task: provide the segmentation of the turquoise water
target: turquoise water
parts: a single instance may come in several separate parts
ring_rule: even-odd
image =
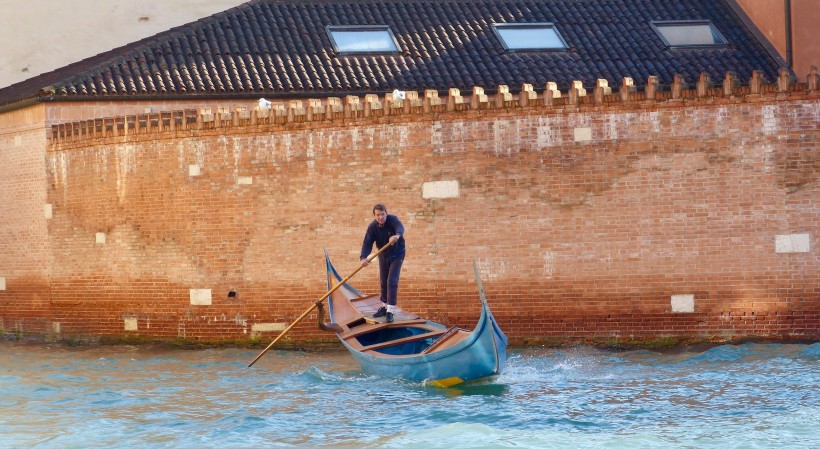
[[[238,349],[174,350],[127,346],[80,348],[0,341],[0,448],[11,448],[443,448],[820,448],[820,344],[748,344],[662,353],[647,351],[610,352],[588,348],[513,351],[504,374],[488,382],[445,390],[391,379],[364,376],[347,352],[314,353],[271,351],[250,369],[245,367],[259,352]]]

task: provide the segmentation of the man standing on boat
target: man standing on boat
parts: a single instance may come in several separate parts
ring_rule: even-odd
[[[394,318],[394,313],[397,302],[397,293],[400,273],[405,254],[404,226],[397,216],[388,214],[385,204],[376,204],[373,208],[374,219],[367,228],[363,243],[360,259],[363,267],[367,267],[370,263],[367,259],[372,250],[373,242],[380,249],[389,243],[393,243],[392,247],[378,255],[380,274],[381,300],[383,304],[372,317],[386,317],[386,322],[392,322]]]

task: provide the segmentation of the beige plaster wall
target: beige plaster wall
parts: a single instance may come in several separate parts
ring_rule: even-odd
[[[791,4],[792,12],[792,38],[793,68],[800,80],[804,80],[811,67],[820,65],[820,39],[817,35],[817,25],[820,21],[820,0],[792,0]],[[786,53],[785,0],[736,0],[760,30],[770,41],[785,60]]]
[[[0,59],[0,87],[4,87],[118,47],[225,10],[243,3],[243,0],[196,0],[174,1],[152,0],[129,1],[115,0],[37,0],[23,3],[19,0],[0,0]]]

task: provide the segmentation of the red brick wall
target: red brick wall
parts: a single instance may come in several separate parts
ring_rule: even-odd
[[[44,106],[37,106],[0,115],[0,279],[0,332],[15,333],[19,335],[30,333],[47,335],[53,331],[51,318],[52,312],[49,282],[50,274],[50,245],[45,214],[47,187],[45,162],[46,148],[44,116]]]
[[[820,236],[818,124],[820,107],[816,94],[803,90],[792,95],[774,94],[648,102],[456,112],[151,133],[51,145],[45,158],[48,200],[54,206],[46,243],[40,230],[30,241],[49,249],[51,309],[39,309],[67,335],[129,335],[200,340],[247,339],[254,323],[289,323],[324,293],[323,248],[327,249],[342,274],[353,271],[373,203],[384,202],[407,226],[408,253],[399,293],[401,306],[445,323],[472,326],[479,313],[472,263],[477,260],[494,314],[513,341],[589,338],[648,339],[668,337],[727,338],[755,335],[806,338],[820,338]],[[458,181],[458,198],[423,199],[423,184],[435,181]],[[776,253],[776,235],[809,234],[809,252]],[[8,305],[11,295],[33,298],[32,293],[15,293],[12,280],[0,296],[5,327],[16,309]],[[351,283],[368,292],[377,290],[376,266],[362,271]],[[311,318],[291,332],[294,339],[325,338]],[[672,313],[671,295],[694,295],[693,313]],[[212,289],[213,305],[191,305],[188,289]],[[137,320],[137,331],[124,331],[125,319]],[[26,198],[11,198],[15,208],[23,209]],[[189,176],[189,165],[198,165],[202,174]],[[96,243],[95,234],[105,233],[105,243]],[[5,232],[25,226],[15,221]]]

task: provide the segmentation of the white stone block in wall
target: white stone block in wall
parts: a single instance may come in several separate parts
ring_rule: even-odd
[[[200,166],[196,164],[191,164],[193,165],[189,165],[189,176],[193,177],[196,176],[200,176],[201,174],[201,170]]]
[[[0,291],[2,291],[6,290],[6,278],[4,277],[0,277]]]
[[[694,312],[694,294],[681,294],[677,295],[671,295],[671,308],[673,313],[690,313]]]
[[[776,235],[775,240],[775,247],[776,253],[795,253],[810,252],[810,239],[808,233],[799,234]]]
[[[238,177],[237,180],[237,184],[242,185],[252,185],[253,183],[253,177],[249,176],[244,176],[246,177]]]
[[[97,244],[105,244],[106,242],[106,234],[102,232],[98,232],[97,234],[96,232],[95,240]]]
[[[287,327],[287,323],[256,323],[251,326],[251,333],[272,332],[281,332]]]
[[[17,136],[14,137],[14,143],[15,147],[21,147],[22,145],[22,136],[17,135]]]
[[[128,317],[124,318],[124,330],[127,331],[137,331],[138,329],[138,319],[135,317]]]
[[[57,334],[59,334],[61,331],[61,323],[59,322],[52,322],[52,333]]]
[[[457,198],[459,195],[459,183],[455,180],[450,181],[445,181],[425,182],[423,185],[423,199],[440,198]]]
[[[590,127],[575,127],[574,130],[574,138],[575,142],[579,142],[588,141],[592,140],[592,131]]]
[[[53,218],[53,208],[51,204],[45,204],[44,207],[44,218],[48,220]]]
[[[212,289],[190,289],[190,305],[212,305]]]

